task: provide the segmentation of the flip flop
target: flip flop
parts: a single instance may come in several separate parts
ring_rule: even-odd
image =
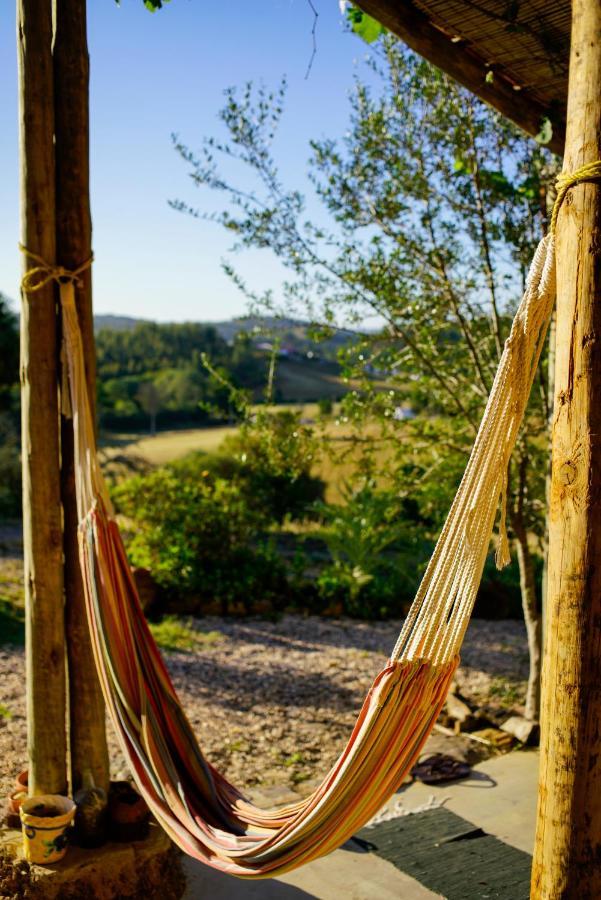
[[[418,763],[411,771],[412,776],[426,784],[433,784],[453,781],[468,777],[471,772],[470,766],[466,763],[456,759],[446,754],[439,753],[431,756]]]

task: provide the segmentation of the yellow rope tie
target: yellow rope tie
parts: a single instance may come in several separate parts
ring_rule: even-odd
[[[21,288],[26,293],[33,293],[48,285],[51,281],[55,281],[59,284],[71,283],[79,287],[83,285],[79,276],[90,267],[93,261],[93,255],[73,271],[62,266],[52,265],[46,262],[44,258],[32,252],[20,243],[19,250],[38,264],[24,273],[21,283]]]
[[[562,204],[568,191],[575,185],[586,181],[590,181],[601,177],[601,159],[593,162],[586,164],[571,172],[562,173],[556,181],[557,195],[552,212],[549,230],[551,234],[555,233],[558,215]]]
[[[53,281],[57,282],[60,290],[61,304],[67,303],[67,295],[72,296],[72,290],[73,286],[81,287],[83,283],[79,276],[91,266],[93,259],[93,255],[73,271],[61,266],[51,265],[42,257],[32,252],[20,243],[19,248],[22,253],[38,264],[25,272],[21,282],[22,293],[33,293],[40,290]],[[68,418],[72,418],[72,410],[69,385],[67,353],[65,343],[65,337],[63,332],[61,348],[61,413]],[[67,284],[70,289],[67,293]]]

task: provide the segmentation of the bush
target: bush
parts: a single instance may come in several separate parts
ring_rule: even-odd
[[[318,579],[318,591],[325,604],[339,603],[348,615],[366,618],[383,618],[403,615],[412,601],[431,548],[430,543],[423,538],[415,525],[408,526],[404,521],[402,502],[393,492],[375,489],[370,483],[353,493],[347,488],[346,504],[338,506],[321,505],[320,509],[325,525],[323,536],[333,561],[323,570]]]
[[[285,597],[286,586],[283,565],[269,544],[259,537],[267,524],[267,518],[257,504],[250,504],[238,485],[221,478],[189,478],[170,466],[134,478],[117,487],[113,492],[117,508],[135,522],[135,529],[127,542],[132,563],[150,569],[158,584],[166,590],[171,600],[171,610],[190,612],[201,612],[211,603],[218,602],[223,615],[237,607],[251,613],[259,600],[278,608]]]
[[[333,402],[331,398],[327,397],[321,397],[317,402],[319,414],[322,418],[330,417],[333,413]]]
[[[0,518],[20,518],[22,501],[21,492],[21,472],[19,434],[11,416],[7,413],[0,413]]]
[[[184,478],[197,479],[202,476],[234,482],[250,506],[259,508],[266,521],[280,525],[286,517],[298,519],[314,515],[316,501],[323,501],[325,487],[324,482],[310,473],[315,461],[316,445],[310,429],[301,425],[298,413],[286,411],[273,414],[260,414],[256,422],[243,425],[238,433],[227,438],[217,454],[192,453],[172,466]]]

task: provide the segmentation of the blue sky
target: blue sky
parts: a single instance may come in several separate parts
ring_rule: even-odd
[[[318,13],[317,52],[309,79],[304,79],[311,53],[313,15],[307,0],[228,0],[215,4],[197,0],[173,0],[154,15],[145,10],[141,0],[88,0],[88,32],[91,60],[91,192],[95,250],[94,295],[96,312],[138,316],[166,321],[217,320],[243,314],[247,302],[220,269],[220,260],[232,242],[217,225],[192,219],[169,208],[167,200],[176,197],[201,207],[212,199],[193,188],[184,165],[171,146],[170,133],[177,132],[191,148],[199,147],[203,135],[219,133],[217,118],[225,87],[252,79],[274,87],[285,73],[289,83],[287,110],[276,147],[286,181],[305,190],[309,138],[342,135],[348,119],[348,92],[367,47],[345,29],[337,0],[313,0]],[[0,291],[17,301],[19,276],[18,214],[17,99],[14,4],[4,4],[0,23],[0,168],[3,174],[0,192]],[[256,289],[277,288],[282,275],[277,263],[264,252],[255,251],[237,260],[238,269]]]

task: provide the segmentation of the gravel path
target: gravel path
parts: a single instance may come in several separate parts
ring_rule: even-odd
[[[281,800],[283,787],[305,795],[339,754],[374,675],[385,662],[397,636],[399,623],[365,623],[352,620],[329,620],[289,615],[274,623],[260,619],[225,619],[214,617],[194,620],[194,628],[215,634],[198,652],[168,652],[165,656],[183,704],[210,761],[256,798],[267,799],[274,790]],[[461,692],[476,704],[486,703],[518,710],[523,699],[529,661],[524,627],[519,621],[473,621],[468,631],[457,681]],[[23,649],[0,646],[0,796],[5,796],[26,759],[26,736]],[[124,763],[109,725],[111,761],[114,773],[124,770]]]

